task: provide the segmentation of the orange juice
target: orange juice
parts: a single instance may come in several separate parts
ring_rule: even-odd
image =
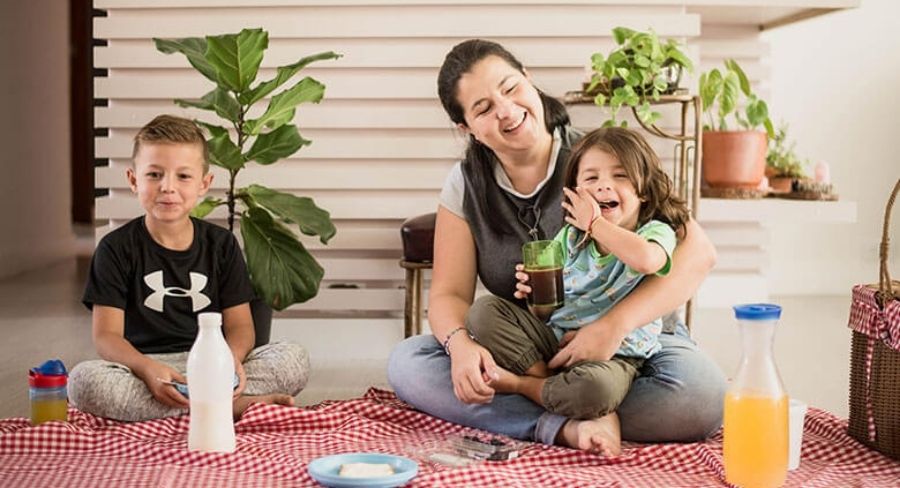
[[[724,414],[723,454],[727,481],[743,488],[772,488],[782,486],[786,478],[788,463],[788,399],[786,395],[779,398],[761,396],[743,395],[730,392],[725,395]]]
[[[67,400],[63,398],[61,399],[37,400],[32,402],[31,407],[31,421],[32,425],[37,425],[47,421],[54,420],[67,421]]]

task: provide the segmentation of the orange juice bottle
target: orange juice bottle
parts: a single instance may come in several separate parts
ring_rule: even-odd
[[[772,354],[775,328],[781,313],[780,306],[768,304],[748,304],[734,307],[741,333],[742,353],[740,365],[736,376],[725,398],[724,413],[723,454],[727,482],[743,488],[772,488],[782,486],[786,478],[788,463],[788,400]]]

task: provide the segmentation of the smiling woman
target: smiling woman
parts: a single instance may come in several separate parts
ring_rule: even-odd
[[[509,313],[524,312],[523,288],[517,288],[517,279],[528,279],[524,273],[515,273],[523,242],[554,237],[563,225],[563,184],[570,151],[582,135],[571,128],[565,106],[536,88],[524,66],[500,44],[476,38],[457,45],[446,56],[437,79],[439,98],[449,117],[470,140],[462,161],[453,168],[442,190],[435,228],[434,265],[430,294],[429,320],[434,337],[416,336],[396,346],[389,360],[388,378],[400,398],[426,412],[451,421],[520,438],[584,449],[614,452],[603,439],[617,434],[597,418],[559,415],[520,394],[503,393],[501,372],[493,353],[478,342],[490,325],[476,309],[487,310],[482,299],[473,305],[476,277],[494,296],[487,299],[509,305]],[[661,349],[648,360],[618,410],[624,439],[639,441],[689,440],[703,438],[719,428],[725,381],[720,371],[690,340],[682,323],[671,323],[670,332],[660,336]],[[630,332],[674,310],[692,295],[714,262],[714,250],[698,225],[689,219],[667,278],[650,278],[595,321],[579,329],[565,344],[552,343],[543,354],[534,347],[519,358],[527,375],[539,360],[553,366],[581,362],[602,362],[610,359]]]

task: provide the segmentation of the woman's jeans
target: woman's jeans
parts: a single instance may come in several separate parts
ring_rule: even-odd
[[[685,327],[679,323],[674,333],[660,334],[662,350],[645,362],[626,397],[617,410],[623,440],[639,442],[687,442],[703,439],[714,433],[721,425],[724,393],[726,388],[725,378],[717,365],[690,340]],[[421,335],[406,339],[395,347],[389,359],[388,380],[400,399],[426,413],[448,421],[513,437],[552,445],[567,418],[547,411],[524,396],[513,394],[496,394],[489,404],[464,404],[454,395],[450,371],[450,359],[432,335]]]

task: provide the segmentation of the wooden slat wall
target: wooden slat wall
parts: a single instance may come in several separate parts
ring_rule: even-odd
[[[767,51],[755,32],[719,26],[701,25],[701,19],[674,2],[571,2],[490,0],[455,2],[417,1],[191,0],[186,2],[142,0],[97,0],[94,7],[108,12],[94,21],[94,37],[107,40],[107,45],[95,48],[95,67],[108,70],[108,76],[95,78],[95,97],[108,100],[108,105],[95,110],[96,127],[108,129],[108,136],[96,138],[97,158],[107,158],[110,166],[96,168],[96,187],[109,189],[109,195],[96,199],[97,238],[141,212],[138,204],[124,182],[124,169],[129,165],[131,139],[138,128],[158,113],[172,113],[212,121],[211,113],[178,108],[171,99],[197,97],[211,89],[211,84],[189,67],[183,56],[157,53],[151,37],[184,37],[237,31],[246,27],[263,27],[270,32],[270,46],[262,63],[262,79],[272,76],[274,68],[318,51],[333,50],[345,54],[339,61],[317,63],[303,72],[328,86],[322,104],[300,106],[295,120],[304,136],[314,142],[288,160],[269,167],[251,167],[240,174],[239,185],[253,182],[311,197],[334,217],[339,233],[328,246],[303,238],[326,269],[324,287],[318,298],[293,308],[310,316],[332,316],[353,304],[354,312],[401,317],[403,273],[397,264],[400,254],[399,223],[406,217],[435,210],[443,178],[462,152],[463,142],[446,117],[436,96],[435,77],[445,54],[456,43],[472,36],[499,40],[527,65],[539,87],[556,96],[580,87],[591,53],[612,49],[611,28],[620,25],[653,29],[662,36],[684,39],[703,70],[728,57],[738,57],[756,84],[764,88],[768,72],[759,61]],[[758,270],[759,246],[742,230],[737,235],[724,224],[712,222],[707,229],[720,242],[720,268],[724,272]],[[570,110],[576,125],[589,129],[604,119],[598,109],[581,105]],[[672,161],[673,145],[659,140],[651,141],[666,162]],[[213,193],[222,193],[226,182],[225,174],[217,170]],[[673,112],[666,108],[666,128],[678,122]],[[326,288],[337,283],[358,285],[358,289]]]

